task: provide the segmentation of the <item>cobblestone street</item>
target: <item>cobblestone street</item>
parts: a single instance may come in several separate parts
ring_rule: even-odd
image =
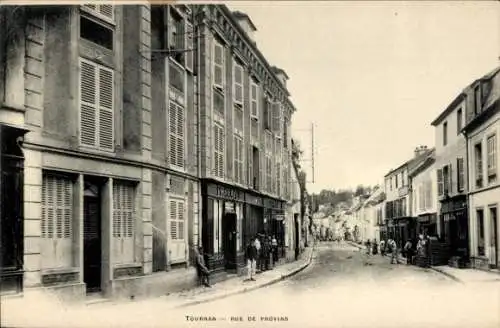
[[[331,243],[318,246],[311,265],[301,272],[288,279],[270,286],[211,302],[176,309],[172,309],[167,299],[163,298],[113,305],[95,305],[90,307],[70,309],[43,322],[38,320],[38,326],[64,326],[95,327],[110,326],[131,327],[183,327],[198,326],[202,321],[204,327],[227,326],[244,327],[266,326],[301,327],[356,327],[368,325],[372,327],[401,327],[430,325],[434,327],[497,327],[500,323],[498,311],[500,307],[500,283],[495,281],[472,284],[460,284],[435,271],[402,264],[390,264],[390,258],[378,256],[369,256],[351,245]],[[7,323],[22,323],[18,319]],[[248,321],[251,316],[255,321]]]

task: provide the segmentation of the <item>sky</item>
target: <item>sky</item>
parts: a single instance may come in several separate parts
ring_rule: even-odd
[[[355,188],[358,184],[371,185],[383,182],[383,175],[412,157],[415,147],[421,145],[434,146],[434,129],[430,124],[468,84],[500,65],[500,1],[438,2],[405,2],[281,1],[232,1],[225,4],[232,10],[239,10],[248,14],[257,28],[254,37],[258,47],[271,64],[284,69],[290,78],[287,85],[293,102],[297,109],[292,118],[292,133],[304,151],[303,167],[308,175],[308,192],[318,192],[323,189]],[[311,124],[314,124],[314,182],[312,174]]]

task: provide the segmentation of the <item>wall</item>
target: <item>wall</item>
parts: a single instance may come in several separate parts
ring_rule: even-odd
[[[412,209],[412,216],[418,216],[422,214],[429,213],[437,213],[437,179],[436,170],[433,164],[422,171],[412,178],[412,196],[413,200]],[[429,182],[430,180],[431,186],[431,205],[423,209],[420,208],[420,198],[419,187],[425,187],[425,184]]]

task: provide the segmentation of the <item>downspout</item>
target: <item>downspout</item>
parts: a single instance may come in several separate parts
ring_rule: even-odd
[[[203,241],[202,237],[203,233],[202,221],[203,217],[202,206],[203,199],[202,196],[201,173],[201,111],[201,80],[200,76],[201,68],[201,54],[200,27],[202,24],[204,19],[203,15],[203,9],[200,8],[196,13],[194,19],[193,29],[196,39],[196,54],[197,58],[196,69],[197,88],[196,92],[197,102],[197,139],[197,153],[198,199],[198,246],[203,246]],[[201,22],[199,23],[200,18],[201,18]]]
[[[472,229],[471,218],[469,214],[470,212],[470,183],[469,160],[469,142],[467,134],[467,132],[463,130],[462,133],[464,135],[466,146],[466,161],[464,164],[464,169],[467,168],[466,191],[467,212],[468,232],[467,258],[467,262],[468,261],[470,260],[471,250],[471,244],[472,240],[471,235]]]

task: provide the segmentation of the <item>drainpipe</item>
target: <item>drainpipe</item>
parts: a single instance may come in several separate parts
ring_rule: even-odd
[[[197,100],[197,117],[198,121],[197,128],[197,157],[198,185],[198,245],[202,247],[202,233],[203,229],[202,224],[202,195],[201,188],[202,190],[201,181],[201,113],[201,80],[200,76],[201,56],[200,26],[203,23],[198,23],[200,18],[198,15],[202,16],[201,17],[201,21],[203,22],[204,18],[202,14],[203,9],[200,9],[200,12],[196,12],[193,23],[193,29],[196,39],[196,51],[197,61],[196,66],[197,90],[196,94]]]
[[[467,169],[466,190],[467,212],[468,230],[467,260],[470,260],[472,248],[471,250],[471,244],[472,240],[471,236],[472,230],[471,218],[469,214],[471,212],[469,211],[470,205],[470,183],[469,160],[469,143],[467,133],[466,131],[462,131],[463,136],[465,137],[466,151],[466,159],[464,165],[464,171],[466,166]]]

